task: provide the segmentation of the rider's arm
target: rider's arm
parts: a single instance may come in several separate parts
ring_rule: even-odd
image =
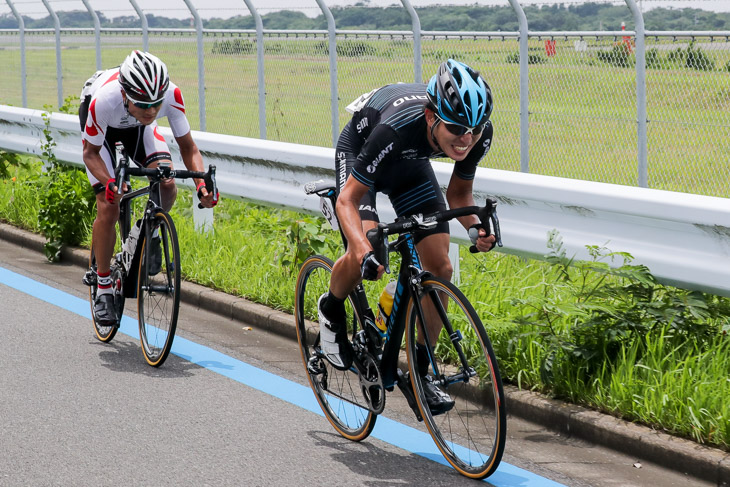
[[[373,250],[363,231],[361,218],[359,212],[359,206],[362,199],[369,190],[369,187],[358,181],[353,177],[349,177],[345,185],[337,199],[336,207],[336,211],[339,223],[346,238],[348,243],[348,251],[352,252],[358,263],[361,262],[364,255]]]
[[[204,172],[204,165],[202,156],[197,146],[192,137],[191,132],[176,138],[175,139],[180,149],[181,156],[186,167],[189,171]],[[194,178],[195,187],[199,191],[200,201],[203,206],[209,208],[213,207],[217,201],[216,195],[208,192],[202,179]]]
[[[473,183],[473,179],[464,180],[455,174],[452,174],[446,193],[446,198],[451,209],[459,208],[467,206],[473,206],[476,204],[472,194]],[[479,237],[475,243],[476,248],[481,252],[487,252],[493,248],[496,238],[492,235],[488,235],[486,229],[479,228]],[[470,215],[458,218],[459,222],[468,230],[472,226],[480,223],[477,215]]]
[[[83,145],[83,160],[89,171],[101,184],[105,184],[113,176],[109,174],[105,164],[100,154],[101,146],[97,146],[86,140]]]

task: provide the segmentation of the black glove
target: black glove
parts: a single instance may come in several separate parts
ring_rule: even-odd
[[[378,276],[378,268],[381,264],[376,260],[374,253],[370,250],[363,258],[361,265],[361,274],[364,280],[376,280]]]

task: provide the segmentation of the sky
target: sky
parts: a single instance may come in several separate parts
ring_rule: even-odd
[[[219,17],[224,18],[240,15],[250,15],[243,0],[189,0],[203,18]],[[730,0],[637,0],[643,10],[660,7],[681,9],[689,7],[721,12],[730,12]],[[261,15],[283,9],[296,10],[310,17],[321,15],[321,11],[318,6],[316,0],[250,0]],[[189,18],[190,14],[183,0],[136,0],[143,11],[159,16],[178,18]],[[88,0],[93,8],[104,13],[107,18],[132,15],[136,14],[129,2],[124,0]],[[430,5],[464,5],[509,6],[508,0],[409,0],[413,7],[422,7]],[[35,18],[44,17],[49,14],[40,0],[12,0],[20,14]],[[399,0],[324,0],[329,7],[340,6],[351,6],[359,3],[374,7],[394,5],[403,6]],[[86,10],[81,0],[49,0],[54,11]],[[555,3],[572,4],[585,3],[585,0],[519,0],[524,5],[550,5]],[[11,12],[5,3],[0,1],[0,14]],[[610,0],[614,4],[624,4],[623,0]]]

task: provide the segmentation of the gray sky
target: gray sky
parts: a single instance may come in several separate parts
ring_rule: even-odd
[[[219,17],[224,18],[240,15],[249,15],[248,11],[243,0],[190,0],[203,18]],[[655,7],[676,8],[699,8],[720,12],[730,12],[730,0],[637,0],[644,11]],[[321,12],[315,0],[251,0],[255,8],[263,15],[270,12],[285,9],[299,11],[311,17],[319,16]],[[143,11],[156,15],[178,18],[191,17],[183,0],[136,0]],[[92,7],[110,18],[126,15],[137,15],[127,0],[88,0]],[[509,6],[508,0],[409,0],[414,7],[421,7],[431,5],[464,5]],[[40,0],[13,0],[19,13],[35,18],[49,15]],[[351,6],[357,3],[364,3],[374,7],[381,7],[391,5],[403,5],[397,0],[324,0],[328,6]],[[48,0],[55,11],[86,10],[81,0]],[[521,0],[522,5],[550,5],[555,3],[572,4],[586,3],[584,0]],[[0,1],[0,14],[10,12],[5,2]],[[613,0],[609,2],[618,5],[624,4],[623,0]]]

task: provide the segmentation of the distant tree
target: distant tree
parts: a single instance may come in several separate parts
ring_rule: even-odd
[[[628,9],[624,6],[601,3],[587,3],[579,5],[557,4],[549,5],[528,5],[524,8],[531,31],[619,30],[623,21],[627,30],[633,30],[633,19]],[[517,31],[518,21],[511,7],[474,6],[433,6],[416,8],[422,29],[436,31]],[[343,29],[384,30],[411,30],[411,20],[406,10],[400,6],[382,7],[369,7],[370,1],[362,0],[353,7],[335,7],[331,9],[337,27]],[[730,13],[719,13],[690,8],[678,9],[655,8],[644,13],[645,27],[650,30],[730,30]],[[327,22],[323,15],[311,19],[301,12],[283,10],[266,14],[262,18],[265,28],[306,30],[327,28]],[[203,21],[205,28],[226,29],[251,29],[255,27],[253,17],[249,15],[223,19],[211,19]],[[58,12],[62,27],[92,27],[93,23],[87,11]],[[100,15],[103,27],[138,28],[141,23],[137,16],[125,16],[108,19]],[[190,27],[190,19],[173,19],[149,14],[147,18],[150,27]],[[48,28],[54,26],[49,16],[41,19],[24,18],[26,28]],[[0,28],[17,29],[17,21],[11,14],[5,14],[0,17]]]

